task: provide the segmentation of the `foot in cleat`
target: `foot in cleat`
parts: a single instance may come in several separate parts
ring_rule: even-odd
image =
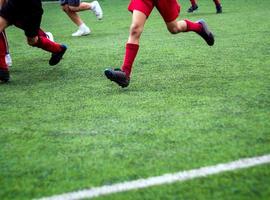
[[[193,5],[186,11],[189,13],[191,13],[197,10],[198,9],[198,5],[196,4],[194,5]]]
[[[209,29],[205,21],[201,19],[202,20],[197,21],[198,24],[199,22],[202,26],[202,28],[200,32],[197,33],[206,41],[209,46],[213,46],[215,41],[214,39],[214,35],[213,34]]]
[[[128,86],[130,81],[130,80],[129,76],[128,78],[125,72],[120,69],[106,69],[104,72],[105,76],[110,80],[116,83],[123,88]]]
[[[49,61],[49,64],[53,66],[54,65],[58,64],[62,58],[65,53],[67,49],[66,45],[61,45],[61,51],[57,53],[52,53],[52,55]]]
[[[98,20],[101,20],[103,17],[103,11],[98,1],[93,1],[92,4],[93,8],[92,6],[92,9],[96,16]]]
[[[5,69],[0,69],[0,82],[5,83],[7,83],[10,79],[9,71]]]
[[[218,14],[222,13],[222,6],[220,5],[218,6],[216,6],[216,13]]]

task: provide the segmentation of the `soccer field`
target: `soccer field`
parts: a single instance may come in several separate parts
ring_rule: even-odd
[[[103,0],[104,19],[98,22],[92,12],[79,13],[92,31],[91,35],[77,38],[70,36],[77,29],[61,10],[58,3],[45,3],[42,28],[53,33],[56,41],[67,45],[68,49],[62,61],[54,67],[48,65],[50,54],[39,49],[27,46],[23,32],[13,27],[7,29],[13,63],[11,70],[11,83],[0,85],[0,199],[35,199],[107,185],[189,170],[270,154],[270,0],[222,0],[223,14],[216,15],[212,0],[199,0],[199,11],[192,14],[186,12],[189,6],[189,0],[180,0],[182,8],[180,18],[194,21],[204,18],[215,35],[216,42],[213,47],[207,46],[203,40],[194,33],[187,33],[172,35],[168,32],[162,19],[155,9],[147,22],[141,39],[139,52],[135,62],[130,87],[123,89],[107,80],[103,74],[104,68],[121,66],[130,24],[131,16],[127,10],[128,0]],[[107,195],[94,198],[100,200],[166,200],[243,200],[270,199],[270,163],[189,180]]]

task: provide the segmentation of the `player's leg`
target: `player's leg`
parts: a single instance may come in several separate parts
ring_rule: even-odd
[[[197,22],[193,22],[189,20],[181,20],[177,21],[177,17],[179,16],[180,10],[180,6],[176,0],[160,0],[158,4],[157,3],[157,8],[162,16],[167,26],[167,28],[172,34],[176,34],[182,32],[191,32],[189,31],[195,32],[201,36],[207,43],[208,45],[212,46],[214,43],[214,37],[212,33],[209,30],[206,24],[203,20],[201,20]]]
[[[213,0],[215,4],[216,8],[216,12],[217,14],[222,13],[222,7],[220,1],[221,0]]]
[[[132,22],[130,27],[130,31],[128,40],[126,45],[126,49],[124,61],[121,69],[125,72],[128,77],[130,77],[131,72],[133,63],[137,54],[139,47],[139,41],[144,28],[145,23],[147,19],[147,16],[143,13],[140,11],[135,10],[133,11]]]
[[[190,0],[191,6],[187,11],[187,12],[192,13],[192,12],[197,10],[198,9],[198,5],[196,1],[197,0]]]
[[[140,37],[143,31],[144,25],[147,19],[147,16],[142,12],[134,9],[132,17],[132,22],[130,28],[130,32],[128,40],[126,44],[125,54],[123,62],[121,69],[109,69],[105,70],[105,74],[107,78],[115,82],[122,87],[126,87],[129,85],[130,77],[132,69],[133,64],[139,49],[139,43]]]
[[[37,47],[42,49],[48,52],[52,53],[51,60],[50,58],[49,64],[51,65],[55,65],[59,63],[63,56],[67,48],[65,45],[57,44],[59,43],[54,42],[47,38],[46,34],[40,29],[40,25],[42,16],[42,12],[39,12],[34,15],[26,16],[26,20],[19,23],[21,28],[23,29],[27,38],[27,41],[30,46]]]
[[[65,45],[57,43],[52,41],[46,36],[40,36],[36,35],[38,36],[27,36],[27,41],[30,46],[37,47],[49,52],[52,53],[51,59],[49,60],[49,64],[51,65],[55,65],[59,63],[63,56],[67,48]]]
[[[103,11],[98,1],[94,1],[90,3],[86,2],[80,2],[79,5],[73,4],[69,4],[69,9],[74,12],[78,12],[88,10],[93,11],[96,16],[98,20],[101,20],[103,16]]]
[[[129,84],[133,63],[135,59],[139,49],[139,42],[141,34],[143,31],[144,26],[146,21],[148,17],[151,13],[155,5],[156,1],[135,0],[131,0],[129,6],[128,5],[128,10],[133,13],[132,18],[132,22],[130,28],[130,32],[128,40],[126,44],[126,49],[123,63],[121,69],[106,69],[105,72],[106,77],[112,81],[116,82],[116,83],[122,87],[127,87]]]
[[[90,29],[83,21],[77,13],[71,10],[70,9],[68,5],[69,4],[63,4],[62,7],[62,9],[72,21],[72,22],[78,26],[78,30],[71,35],[74,36],[82,36],[90,34],[91,30]]]
[[[38,31],[38,36],[41,37],[45,37],[49,39],[50,41],[54,41],[54,38],[52,33],[50,32],[45,32],[40,28]]]

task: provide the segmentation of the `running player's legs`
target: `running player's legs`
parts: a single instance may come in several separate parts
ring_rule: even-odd
[[[83,21],[80,17],[77,12],[89,10],[87,11],[93,11],[99,21],[100,20],[103,18],[103,11],[98,1],[94,1],[90,3],[88,2],[82,2],[79,0],[61,0],[60,2],[63,10],[73,22],[73,23],[77,25],[78,29],[77,31],[72,34],[72,36],[81,36],[90,34],[91,30],[90,29]]]

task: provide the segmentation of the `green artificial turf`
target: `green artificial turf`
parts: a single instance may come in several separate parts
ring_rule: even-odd
[[[48,65],[50,54],[39,49],[27,46],[22,31],[13,27],[7,29],[13,63],[10,71],[12,78],[10,84],[0,84],[0,199],[31,199],[114,183],[159,175],[237,160],[241,158],[258,156],[270,153],[270,14],[270,1],[248,0],[223,0],[223,14],[216,15],[213,2],[209,0],[199,0],[199,11],[192,14],[185,13],[189,6],[189,1],[181,1],[183,7],[179,18],[186,18],[195,21],[203,17],[216,35],[216,45],[209,48],[203,40],[194,33],[172,35],[168,32],[162,19],[155,9],[147,22],[141,40],[139,53],[135,62],[130,87],[123,89],[104,78],[103,72],[108,66],[119,67],[122,62],[131,19],[127,7],[128,1],[120,0],[103,0],[104,20],[97,22],[93,13],[85,12],[79,14],[92,31],[91,35],[78,38],[70,37],[76,28],[60,8],[59,3],[49,3],[44,5],[43,28],[53,33],[56,41],[67,44],[68,50],[60,64],[54,67]],[[99,199],[206,199],[270,199],[270,165],[265,165],[252,168],[189,181],[106,196]]]

